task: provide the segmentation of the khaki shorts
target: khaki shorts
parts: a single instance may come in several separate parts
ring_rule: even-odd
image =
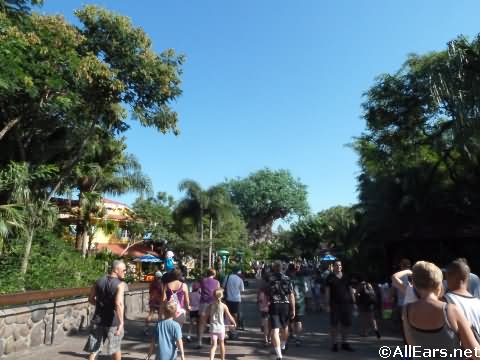
[[[110,355],[121,351],[121,342],[123,338],[124,334],[123,329],[119,336],[115,336],[114,334],[117,328],[118,327],[108,327],[92,324],[90,328],[90,331],[87,342],[83,350],[90,353],[98,353],[102,350],[101,354]],[[105,345],[103,351],[101,345]]]
[[[207,303],[200,303],[199,308],[199,312],[200,316],[205,316],[207,314],[208,308],[211,305]]]

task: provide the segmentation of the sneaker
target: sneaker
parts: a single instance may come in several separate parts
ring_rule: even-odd
[[[297,338],[295,341],[295,343],[296,347],[300,347],[301,345],[301,340]]]
[[[341,349],[349,352],[353,352],[355,351],[351,346],[349,343],[342,343],[341,348]]]
[[[187,343],[191,343],[192,339],[190,335],[186,337],[186,339]]]
[[[333,352],[338,352],[338,343],[337,345],[336,343],[332,345],[331,350]]]
[[[379,331],[377,330],[375,330],[375,332],[377,339],[380,339],[381,337],[381,335]]]
[[[288,349],[288,343],[287,341],[282,349],[281,347],[282,352],[286,352]]]
[[[150,336],[150,330],[147,328],[145,328],[143,332],[145,336]]]

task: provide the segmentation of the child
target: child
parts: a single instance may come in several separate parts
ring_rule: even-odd
[[[149,331],[149,324],[153,317],[156,312],[158,318],[159,316],[159,311],[161,302],[162,290],[162,285],[161,281],[162,275],[161,271],[155,271],[155,277],[154,281],[150,284],[149,291],[149,312],[145,321],[145,327],[144,331],[145,335],[150,335]]]
[[[147,359],[149,360],[155,347],[155,342],[157,345],[156,360],[171,360],[177,358],[177,349],[181,350],[180,351],[181,360],[185,360],[181,328],[177,322],[173,320],[177,309],[176,304],[170,302],[165,305],[165,312],[164,310],[165,319],[161,320],[157,323],[154,336],[151,342]]]
[[[267,346],[270,344],[270,339],[269,316],[269,301],[266,292],[266,284],[260,288],[258,294],[257,301],[261,317],[261,324],[262,330],[264,334],[264,345]]]
[[[189,334],[187,337],[187,341],[190,342],[191,340],[191,334],[197,333],[198,322],[199,314],[200,299],[201,295],[199,289],[200,291],[200,283],[196,282],[192,284],[192,292],[190,292],[190,316],[190,327]],[[195,332],[192,331],[195,329]]]
[[[376,294],[371,284],[363,280],[359,285],[356,294],[356,302],[358,305],[360,315],[361,331],[360,336],[368,336],[368,330],[371,325],[378,339],[381,337],[374,314],[374,307],[376,304]]]
[[[225,360],[225,345],[224,343],[225,335],[224,314],[226,314],[229,320],[234,327],[236,326],[235,320],[229,311],[227,306],[223,303],[221,301],[223,297],[223,288],[219,288],[215,290],[214,295],[216,301],[213,304],[209,305],[208,312],[210,316],[210,334],[212,342],[210,352],[210,360],[214,360],[217,344],[217,339],[220,344],[220,348],[221,360]]]

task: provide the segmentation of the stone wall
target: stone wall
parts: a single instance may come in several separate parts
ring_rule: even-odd
[[[89,325],[91,317],[95,308],[89,304],[86,297],[72,300],[66,300],[35,305],[0,310],[0,358],[12,353],[43,345],[52,345],[52,328],[53,330],[53,344],[61,344],[67,335],[72,335],[85,328]],[[148,290],[138,290],[125,293],[125,304],[126,308],[125,315],[127,319],[133,319],[148,309]]]

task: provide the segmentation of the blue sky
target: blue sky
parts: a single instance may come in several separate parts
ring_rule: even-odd
[[[334,205],[349,205],[356,202],[356,177],[359,171],[356,154],[347,145],[365,129],[361,115],[362,94],[372,85],[377,75],[398,70],[409,53],[421,53],[445,49],[446,43],[461,34],[473,37],[480,31],[478,19],[480,2],[473,0],[405,0],[399,1],[371,0],[300,0],[296,1],[270,0],[193,0],[147,1],[117,0],[105,1],[46,0],[39,12],[60,13],[73,22],[73,10],[87,4],[94,3],[128,16],[150,36],[157,51],[172,47],[187,57],[182,78],[183,95],[172,106],[179,114],[180,136],[164,135],[133,125],[127,135],[128,151],[136,155],[142,164],[144,170],[153,180],[155,191],[165,191],[180,199],[177,188],[180,181],[187,178],[196,180],[205,188],[229,178],[242,177],[262,168],[288,169],[308,187],[310,207],[316,212]],[[119,199],[128,203],[134,202],[136,194],[127,194]]]

